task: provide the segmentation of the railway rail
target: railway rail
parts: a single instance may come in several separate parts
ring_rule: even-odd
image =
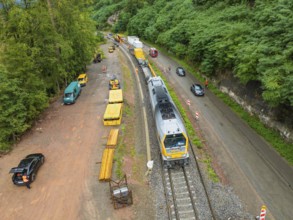
[[[168,212],[169,219],[176,220],[188,219],[201,220],[207,219],[212,220],[216,220],[216,219],[209,197],[201,172],[195,157],[193,157],[194,161],[188,166],[180,167],[179,166],[173,169],[162,168],[164,186]]]

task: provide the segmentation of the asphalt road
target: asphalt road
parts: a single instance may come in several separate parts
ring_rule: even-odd
[[[260,209],[262,205],[267,205],[267,219],[276,219],[287,220],[292,219],[293,213],[292,205],[293,203],[293,192],[292,188],[293,182],[293,168],[284,160],[278,154],[270,145],[233,112],[221,101],[207,90],[205,97],[195,97],[190,91],[191,82],[196,82],[195,78],[189,74],[185,77],[180,77],[176,75],[175,70],[178,64],[164,55],[160,53],[157,58],[150,58],[163,70],[171,66],[171,73],[166,72],[168,80],[176,91],[177,95],[185,100],[189,99],[191,101],[190,110],[194,116],[197,111],[199,114],[199,125],[209,146],[212,150],[213,155],[221,167],[226,178],[228,184],[231,185],[236,193],[246,206],[249,212],[259,216]],[[145,47],[145,52],[149,49]]]

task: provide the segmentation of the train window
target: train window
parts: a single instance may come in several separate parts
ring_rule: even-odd
[[[156,93],[154,87],[152,90],[153,95]]]
[[[184,146],[186,145],[186,140],[184,136],[182,135],[184,134],[176,134],[174,135],[167,135],[164,141],[165,148],[170,148]]]

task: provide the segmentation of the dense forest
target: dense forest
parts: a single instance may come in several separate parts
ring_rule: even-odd
[[[289,0],[180,0],[126,0],[122,1],[114,0],[96,0],[94,17],[98,24],[98,28],[110,28],[106,23],[108,16],[119,13],[118,19],[111,31],[116,32],[124,32],[130,35],[136,35],[140,37],[163,47],[180,58],[199,67],[200,72],[211,77],[214,77],[227,71],[231,72],[244,84],[255,80],[255,85],[260,85],[260,94],[270,106],[275,107],[280,105],[292,108],[293,102],[293,1]]]
[[[251,82],[256,82],[260,89],[260,95],[271,107],[282,106],[293,108],[293,1],[289,0],[172,0],[32,0],[0,0],[0,42],[0,112],[0,152],[5,152],[22,133],[31,127],[40,114],[48,105],[51,99],[59,95],[66,85],[75,79],[77,75],[83,71],[94,55],[98,43],[104,37],[96,31],[109,30],[138,36],[165,48],[176,56],[197,67],[200,72],[211,77],[215,77],[229,71],[244,84]],[[114,26],[110,26],[107,21],[112,14],[118,17]]]
[[[96,34],[96,24],[90,16],[89,5],[92,1],[84,0],[48,0],[44,1],[26,0],[0,0],[0,13],[1,17],[0,24],[0,89],[1,93],[0,100],[0,151],[5,152],[18,137],[29,128],[39,115],[48,105],[51,98],[59,94],[66,85],[76,78],[77,74],[81,72],[93,57],[99,38]]]

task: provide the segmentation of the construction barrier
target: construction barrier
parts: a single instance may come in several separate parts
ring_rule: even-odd
[[[195,115],[195,119],[198,120],[199,120],[199,114],[196,110]]]
[[[264,204],[261,208],[261,210],[260,215],[258,219],[261,220],[265,220],[266,214],[266,207]]]
[[[111,146],[109,147],[114,146],[114,148],[117,144],[118,138],[119,129],[111,129],[110,133],[108,137],[107,146],[107,147]]]
[[[113,160],[114,156],[114,151],[115,149],[106,148],[103,153],[102,160],[102,162],[99,176],[99,180],[102,181],[109,181],[111,179],[112,173]]]

